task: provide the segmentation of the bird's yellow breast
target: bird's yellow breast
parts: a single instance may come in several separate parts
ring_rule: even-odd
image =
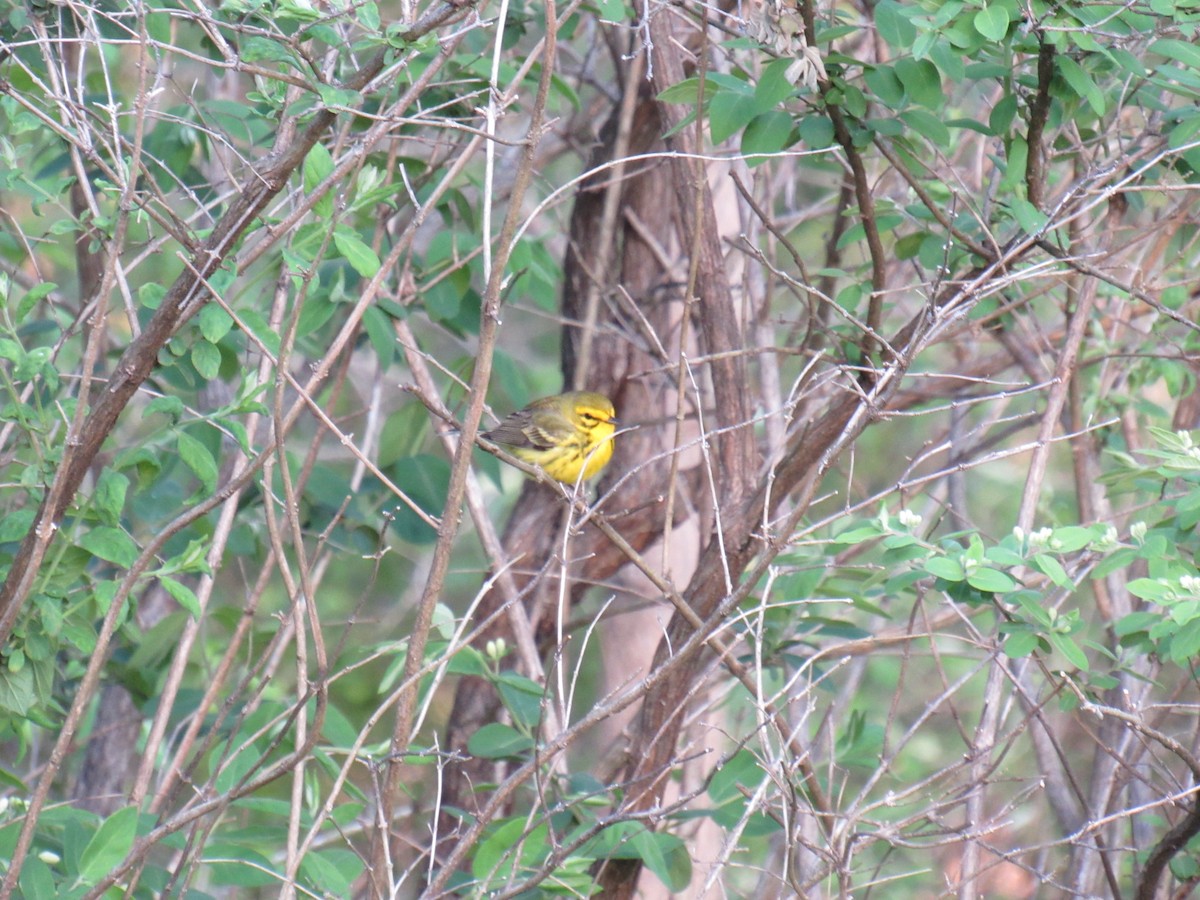
[[[609,462],[613,454],[613,439],[617,426],[614,407],[610,400],[602,395],[590,392],[571,392],[564,394],[540,399],[508,417],[484,436],[499,443],[520,459],[540,467],[555,480],[570,484],[593,477]]]

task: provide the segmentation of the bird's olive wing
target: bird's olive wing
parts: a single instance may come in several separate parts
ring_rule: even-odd
[[[553,448],[561,443],[563,435],[555,433],[562,430],[547,427],[545,414],[541,415],[542,422],[535,422],[535,412],[525,409],[514,413],[505,418],[493,429],[482,436],[495,443],[514,447],[541,450]]]

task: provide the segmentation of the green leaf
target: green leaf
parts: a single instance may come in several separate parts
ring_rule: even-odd
[[[157,413],[166,415],[175,421],[184,414],[185,408],[182,399],[174,395],[165,395],[153,399],[146,405],[145,412],[146,416]]]
[[[715,144],[721,144],[733,134],[747,126],[756,114],[753,103],[747,101],[745,95],[728,91],[720,91],[712,99],[708,106],[711,141]]]
[[[20,875],[18,896],[23,896],[27,898],[50,897],[57,897],[62,895],[55,883],[52,871],[42,860],[35,856],[29,856],[24,861]]]
[[[1053,621],[1048,610],[1043,605],[1044,597],[1041,593],[1033,591],[1024,591],[1017,594],[1014,598],[1021,609],[1025,611],[1031,620],[1043,629],[1051,629]]]
[[[316,88],[323,104],[331,108],[352,108],[356,106],[360,99],[359,93],[353,90],[337,88],[326,84],[317,84]]]
[[[304,189],[306,193],[311,193],[327,179],[331,176],[334,166],[332,157],[328,150],[322,144],[316,143],[306,156],[303,168],[303,177]],[[333,198],[331,190],[326,190],[324,194],[314,205],[314,212],[323,219],[328,219],[333,213]]]
[[[335,230],[333,235],[334,243],[338,250],[360,276],[369,278],[375,275],[381,266],[381,262],[372,248],[361,240],[358,235],[346,227],[339,225]]]
[[[1193,114],[1181,118],[1178,124],[1171,129],[1168,140],[1168,146],[1173,149],[1179,149],[1192,142],[1197,134],[1200,133],[1200,115]],[[1174,292],[1181,298],[1169,307],[1176,310],[1189,295],[1185,288]],[[1164,291],[1164,305],[1167,305],[1165,297],[1168,291]]]
[[[988,121],[989,128],[993,134],[1000,136],[1006,135],[1009,130],[1018,109],[1018,104],[1016,96],[1012,94],[1006,94],[991,110]]]
[[[1106,104],[1104,95],[1089,75],[1076,61],[1065,55],[1059,55],[1056,59],[1058,69],[1067,83],[1077,95],[1086,100],[1088,104],[1097,116],[1103,116],[1106,109]]]
[[[1081,671],[1085,672],[1089,670],[1089,663],[1086,655],[1069,636],[1051,631],[1046,637],[1054,648],[1073,666]]]
[[[868,106],[865,94],[855,85],[843,82],[840,86],[840,97],[837,101],[852,117],[862,119],[866,114]],[[834,93],[832,90],[827,96],[830,103],[834,103]]]
[[[215,491],[218,477],[218,468],[217,463],[208,449],[203,443],[182,430],[177,436],[176,445],[181,458],[184,463],[201,482],[205,493],[210,494]]]
[[[505,706],[513,717],[514,722],[531,730],[536,727],[541,717],[541,705],[544,691],[541,686],[527,677],[514,672],[505,672],[500,674],[496,680],[497,689]]]
[[[997,545],[988,548],[985,553],[985,559],[995,566],[1002,568],[1012,567],[1022,565],[1025,561],[1022,555],[1007,547],[1001,545]]]
[[[917,35],[917,29],[905,13],[906,8],[894,0],[882,0],[875,6],[874,15],[876,29],[885,42],[895,49],[904,50],[910,49]]]
[[[1010,204],[1014,217],[1022,230],[1029,234],[1035,234],[1041,232],[1049,221],[1048,217],[1030,202],[1022,197],[1012,197]]]
[[[684,892],[690,882],[691,872],[690,858],[681,839],[671,834],[644,830],[633,837],[631,844],[651,872],[657,876],[672,893]]]
[[[1153,626],[1163,621],[1163,614],[1156,612],[1143,611],[1129,614],[1118,620],[1113,627],[1114,634],[1119,637],[1125,637],[1129,635],[1149,630]]]
[[[16,314],[16,322],[22,323],[35,305],[55,290],[59,286],[52,282],[43,282],[34,286],[22,296],[18,304]]]
[[[1200,617],[1200,600],[1192,599],[1188,598],[1171,606],[1169,613],[1171,620],[1180,625],[1186,624]]]
[[[912,45],[912,54],[915,59],[924,59],[930,56],[932,50],[942,36],[937,31],[931,30],[927,30],[919,33]]]
[[[743,135],[741,145],[741,153],[748,157],[759,156],[746,161],[752,167],[766,161],[768,155],[777,153],[786,147],[791,143],[792,119],[786,112],[776,110],[759,115],[748,124]]]
[[[1189,665],[1200,652],[1200,619],[1193,619],[1171,635],[1169,649],[1169,656],[1172,661],[1181,665]]]
[[[187,611],[193,619],[199,620],[202,611],[200,601],[194,592],[187,586],[173,578],[161,574],[158,580],[170,596],[178,602],[183,609]]]
[[[84,884],[94,884],[108,874],[122,862],[131,849],[137,834],[138,810],[136,806],[127,806],[114,813],[105,820],[89,841],[80,858],[79,879]]]
[[[107,526],[99,526],[90,529],[81,536],[77,543],[81,547],[96,557],[125,568],[132,566],[139,556],[139,549],[135,541],[127,534],[119,528]]]
[[[1186,882],[1196,878],[1200,873],[1200,861],[1193,857],[1184,855],[1173,857],[1169,864],[1171,874],[1178,880],[1182,882]]]
[[[832,123],[827,117],[815,114],[807,116],[800,120],[798,127],[798,131],[802,140],[808,145],[810,149],[817,150],[826,148],[832,145],[835,137],[835,133]]]
[[[1006,37],[1010,22],[1010,17],[1007,8],[997,5],[989,5],[976,13],[973,23],[977,31],[987,39],[997,42],[1001,41]]]
[[[1054,557],[1044,554],[1038,554],[1033,559],[1034,565],[1045,574],[1059,587],[1069,590],[1074,588],[1074,583],[1060,562]]]
[[[884,533],[876,523],[868,523],[860,526],[850,528],[838,534],[832,539],[833,543],[841,545],[853,545],[878,538]]]
[[[818,19],[816,34],[816,45],[819,46],[830,44],[841,38],[861,32],[861,26],[845,24],[823,27]]]
[[[215,380],[219,375],[221,359],[220,351],[215,345],[205,340],[198,340],[191,349],[190,356],[192,363],[200,375],[207,380]]]
[[[668,103],[689,104],[694,105],[698,103],[699,91],[699,77],[690,77],[659,92],[656,98],[659,102]]]
[[[398,459],[392,468],[392,475],[397,484],[422,510],[431,515],[440,515],[445,502],[450,476],[450,468],[445,459],[425,454],[419,454]],[[428,543],[436,540],[436,532],[414,511],[405,503],[399,501],[394,510],[395,517],[393,527],[400,537],[414,543]]]
[[[753,753],[747,750],[740,750],[716,770],[710,779],[707,791],[708,795],[714,804],[719,805],[739,798],[745,806],[742,788],[751,788],[764,778],[764,772],[758,760]]]
[[[872,769],[876,768],[884,745],[885,730],[882,725],[868,721],[866,715],[856,709],[850,715],[844,731],[838,736],[835,748],[838,765]]]
[[[1094,527],[1074,526],[1065,526],[1053,529],[1053,549],[1060,553],[1072,553],[1086,547],[1101,536],[1103,529]]]
[[[904,107],[907,96],[905,89],[891,66],[882,65],[869,68],[864,75],[864,81],[875,97],[886,106],[894,110],[899,110]]]
[[[1158,602],[1169,602],[1173,592],[1169,585],[1159,579],[1139,578],[1128,583],[1127,590],[1138,598]]]
[[[457,652],[450,660],[447,670],[450,674],[465,675],[486,676],[488,672],[487,665],[483,654],[471,647],[465,647]]]
[[[92,499],[95,507],[107,524],[112,525],[117,525],[124,506],[127,490],[130,482],[127,476],[110,469],[105,469],[100,475]]]
[[[381,18],[378,7],[374,2],[366,2],[359,6],[357,10],[357,17],[359,21],[366,30],[372,32],[377,32],[380,28],[381,22]]]
[[[918,109],[908,109],[901,113],[899,117],[917,132],[917,133],[943,147],[948,147],[950,143],[950,132],[943,121],[927,111]]]
[[[295,67],[295,60],[293,55],[286,45],[280,42],[263,37],[252,35],[244,39],[241,43],[239,58],[247,62],[276,62]]]
[[[896,61],[894,67],[896,75],[914,102],[940,112],[944,104],[945,100],[941,85],[941,77],[937,68],[931,61],[903,58]]]
[[[310,850],[304,857],[300,867],[301,874],[326,896],[335,897],[348,897],[353,895],[353,883],[362,872],[363,864],[359,856],[343,848],[329,847],[318,852]]]
[[[91,654],[95,649],[97,641],[97,636],[94,629],[84,624],[67,621],[63,627],[63,636],[82,653]]]
[[[246,309],[239,312],[243,324],[272,356],[278,356],[281,340],[278,332],[272,329],[267,319],[257,309]]]
[[[598,0],[597,9],[599,16],[602,21],[618,23],[623,22],[628,18],[627,13],[627,8],[622,0]],[[672,100],[664,102],[676,102]]]
[[[964,67],[963,76],[975,81],[994,80],[1003,82],[1007,81],[1012,72],[1008,66],[992,62],[978,62]]]
[[[446,322],[454,322],[462,311],[464,297],[463,290],[455,284],[453,278],[445,278],[421,292],[421,299],[430,316],[436,320]]]
[[[1015,589],[1019,586],[1017,582],[1007,574],[995,569],[984,567],[979,567],[971,571],[967,578],[968,584],[978,590],[993,593],[1006,593]]]
[[[6,359],[18,364],[24,361],[25,355],[24,348],[17,342],[8,338],[4,338],[0,340],[0,359]]]
[[[1024,138],[1019,135],[1015,135],[1007,143],[1007,157],[1004,162],[1005,173],[1001,183],[1005,189],[1011,191],[1016,190],[1018,186],[1023,184],[1028,161],[1028,145]]]
[[[846,231],[838,241],[837,248],[842,249],[866,238],[866,232],[865,225],[861,222],[857,222]],[[880,234],[888,233],[905,221],[902,216],[893,214],[878,215],[876,222],[877,229]]]
[[[967,577],[960,560],[943,557],[932,557],[923,564],[922,568],[930,574],[949,582],[961,582]]]
[[[775,60],[766,66],[754,90],[754,108],[761,113],[770,111],[789,98],[795,93],[795,88],[787,78],[787,71],[793,61],[787,58]]]
[[[391,364],[395,356],[396,337],[392,327],[392,319],[375,306],[369,306],[364,312],[363,321],[366,332],[382,369],[386,370]]]
[[[1144,78],[1148,71],[1143,59],[1127,50],[1114,47],[1108,47],[1102,52],[1127,74],[1139,79]]]
[[[892,138],[901,137],[907,129],[904,123],[899,118],[891,118],[883,119],[875,117],[864,120],[864,125],[878,135]]]
[[[1006,656],[1013,659],[1027,657],[1039,647],[1040,641],[1039,636],[1031,631],[1024,630],[1009,635],[1004,642],[1003,651]]]
[[[229,333],[233,325],[233,319],[228,312],[216,303],[208,303],[200,312],[197,317],[198,324],[202,335],[211,343],[216,344]]]
[[[1149,46],[1147,52],[1161,55],[1179,62],[1193,69],[1200,69],[1200,47],[1191,42],[1165,38],[1156,41]]]
[[[510,726],[499,723],[488,723],[475,732],[468,741],[468,751],[474,756],[485,759],[494,759],[520,756],[535,747],[533,740]]]
[[[206,843],[203,849],[205,872],[210,874],[215,884],[245,889],[274,886],[278,887],[280,879],[270,858],[243,844],[227,843],[214,840]],[[262,840],[266,835],[259,835]]]
[[[23,539],[32,524],[35,514],[33,509],[25,508],[9,512],[0,518],[0,543],[4,543],[16,541]]]
[[[524,816],[518,816],[504,821],[481,843],[472,860],[471,866],[474,876],[488,885],[488,877],[505,879],[518,868],[534,868],[548,853],[548,826],[543,824],[530,828]],[[479,895],[489,895],[492,891],[483,891]]]
[[[31,667],[24,667],[16,671],[12,670],[8,665],[0,665],[0,710],[5,710],[17,716],[25,716],[37,701],[34,674]]]

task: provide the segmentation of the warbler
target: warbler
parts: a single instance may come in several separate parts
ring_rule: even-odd
[[[482,435],[486,439],[498,444],[520,460],[539,466],[553,479],[568,484],[596,476],[610,460],[613,452],[613,437],[617,424],[614,406],[606,396],[592,392],[569,392],[536,400],[505,418],[494,428]]]

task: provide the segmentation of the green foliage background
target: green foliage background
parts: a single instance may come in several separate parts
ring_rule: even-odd
[[[589,896],[604,865],[633,860],[674,893],[719,883],[728,893],[929,895],[971,870],[960,897],[1052,887],[1120,895],[1199,874],[1194,656],[1200,651],[1200,453],[1192,438],[1197,341],[1197,173],[1200,169],[1200,6],[1191,1],[819,3],[736,11],[601,4],[388,4],[10,2],[0,7],[0,600],[0,896],[349,896],[386,886],[396,895]],[[498,567],[476,522],[457,536],[429,627],[416,614],[447,521],[455,431],[469,420],[476,375],[500,414],[560,388],[561,288],[571,210],[600,120],[620,101],[631,58],[654,65],[644,14],[711,20],[686,78],[656,94],[690,135],[700,122],[710,180],[746,188],[719,201],[730,282],[738,289],[755,439],[766,484],[840,395],[863,394],[870,427],[828,447],[793,532],[774,534],[788,510],[764,517],[759,576],[729,574],[747,597],[718,630],[756,689],[715,663],[695,684],[693,721],[721,724],[673,751],[673,797],[642,811],[603,751],[566,748],[542,726],[558,687],[512,665],[512,646],[472,641],[481,583]],[[456,678],[478,675],[498,688],[506,717],[475,732],[466,751],[526,773],[489,822],[441,807],[442,734]],[[619,711],[603,678],[607,584],[577,612],[568,729]],[[501,523],[519,476],[477,450],[471,465],[485,510]],[[95,454],[81,458],[85,421],[139,364],[146,370]],[[652,345],[630,308],[607,295],[597,339]],[[662,437],[662,459],[617,461],[612,479],[677,454],[668,422],[630,422]],[[432,834],[447,817],[458,825],[455,866],[431,858]],[[711,407],[709,359],[693,359],[698,408]],[[394,853],[380,851],[378,809],[394,811]],[[70,464],[82,466],[59,515],[49,515]],[[417,719],[397,746],[393,717],[410,701]],[[683,356],[675,334],[657,334],[672,366]],[[125,696],[125,718],[108,719],[110,690]],[[543,79],[549,32],[558,39],[552,77]],[[146,339],[173,308],[168,341]]]

